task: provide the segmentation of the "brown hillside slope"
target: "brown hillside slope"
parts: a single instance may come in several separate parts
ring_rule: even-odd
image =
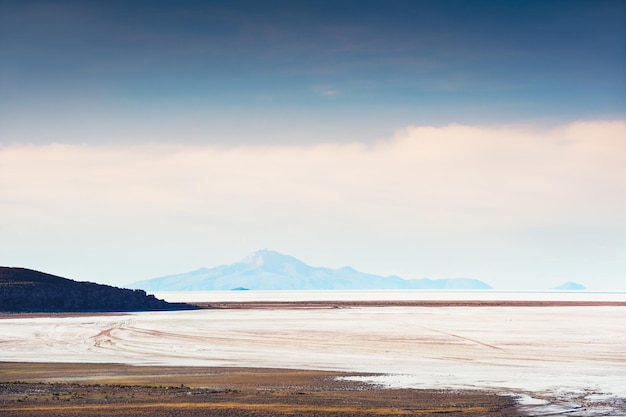
[[[181,303],[169,303],[146,294],[145,291],[125,289],[88,282],[80,282],[24,268],[0,267],[0,312],[112,312],[135,311],[154,311],[192,309],[197,307]]]

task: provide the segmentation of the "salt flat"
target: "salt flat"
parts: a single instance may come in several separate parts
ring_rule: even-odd
[[[576,402],[623,402],[626,392],[626,307],[445,307],[433,308],[410,307],[295,310],[210,310],[152,313],[136,313],[117,316],[14,318],[0,320],[0,361],[16,361],[85,362],[169,365],[270,367],[339,370],[383,373],[388,375],[372,379],[389,385],[422,388],[486,388]],[[616,407],[609,415],[624,415]],[[569,415],[608,415],[587,413]]]
[[[562,301],[595,302],[607,301],[612,302],[626,302],[626,292],[576,291],[507,291],[485,290],[304,290],[290,290],[274,291],[256,290],[254,291],[172,291],[154,292],[155,297],[171,302],[216,302],[279,301],[283,302],[296,301],[437,301],[445,300],[452,301],[470,301],[474,300],[491,301]]]

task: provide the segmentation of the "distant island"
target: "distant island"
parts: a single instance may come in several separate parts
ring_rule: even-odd
[[[573,290],[586,290],[586,288],[584,285],[574,282],[570,281],[557,286],[550,289],[555,290],[566,290],[568,291]]]
[[[142,290],[125,289],[88,282],[80,282],[24,268],[0,267],[0,312],[117,312],[140,311],[158,311],[192,309],[197,307],[182,303],[171,303],[158,299]]]
[[[348,266],[337,269],[310,266],[295,258],[272,250],[258,250],[236,263],[209,268],[201,268],[194,271],[131,283],[127,287],[153,291],[176,291],[249,290],[351,290],[374,289],[491,289],[489,285],[477,279],[463,278],[439,279],[404,279],[397,276],[386,277],[360,272]]]

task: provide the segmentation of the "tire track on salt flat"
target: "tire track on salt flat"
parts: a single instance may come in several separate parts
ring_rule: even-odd
[[[419,326],[430,331],[437,333],[446,335],[455,338],[467,341],[487,347],[493,349],[501,351],[505,351],[505,349],[479,340],[463,336],[453,333],[451,333],[436,329],[424,326]]]

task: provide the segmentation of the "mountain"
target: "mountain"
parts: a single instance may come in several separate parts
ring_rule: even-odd
[[[581,284],[569,281],[569,282],[564,283],[556,287],[550,288],[553,290],[568,290],[566,291],[573,290],[586,290],[586,287]]]
[[[396,276],[385,277],[360,272],[350,267],[335,269],[310,266],[293,257],[269,250],[260,250],[233,264],[218,266],[214,268],[201,268],[195,271],[130,283],[129,288],[139,288],[149,291],[200,291],[241,289],[260,290],[309,290],[394,289],[488,289],[492,287],[478,280],[461,278],[433,280],[427,279],[406,280]]]
[[[124,289],[87,282],[80,282],[24,268],[0,267],[0,311],[5,312],[112,312],[135,311],[152,311],[193,309],[197,307],[181,303],[171,303],[158,299],[142,290]]]

